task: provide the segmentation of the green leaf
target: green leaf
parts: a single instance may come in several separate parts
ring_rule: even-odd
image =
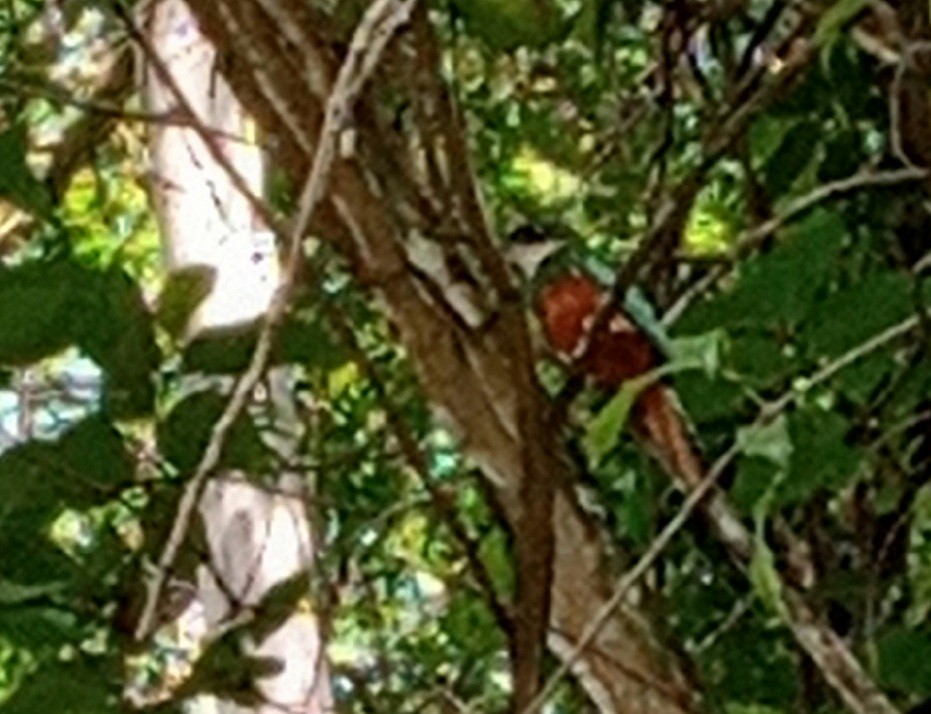
[[[869,0],[838,0],[826,11],[822,14],[814,34],[813,43],[816,47],[822,47],[835,41],[844,27],[856,17],[867,5]]]
[[[818,210],[797,226],[788,230],[783,242],[767,254],[748,259],[740,269],[735,285],[730,291],[695,306],[680,319],[676,326],[678,334],[697,334],[720,328],[732,332],[736,328],[753,328],[770,330],[777,326],[798,323],[807,316],[837,269],[841,245],[846,232],[843,222],[834,214]]]
[[[461,14],[470,30],[494,51],[510,51],[522,46],[541,47],[554,40],[562,30],[556,5],[549,0],[538,2],[531,0],[455,0],[454,5]]]
[[[721,329],[694,336],[677,338],[671,342],[671,355],[673,363],[677,370],[694,369],[699,369],[705,372],[709,378],[714,379],[718,374],[721,367],[724,351],[727,345],[727,334]]]
[[[295,613],[302,598],[307,597],[310,591],[310,574],[306,571],[301,571],[281,581],[268,590],[256,607],[255,619],[250,623],[249,628],[257,642],[261,642],[274,632],[279,629],[284,622]]]
[[[6,531],[6,519],[23,527],[22,516],[34,520],[36,529],[41,529],[62,507],[83,508],[105,501],[131,482],[134,474],[133,464],[118,433],[98,414],[75,424],[57,440],[48,442],[35,440],[16,447],[0,455],[0,532]]]
[[[739,376],[740,380],[755,389],[766,389],[781,385],[786,379],[797,371],[796,361],[770,331],[743,331],[729,342],[728,357],[728,368]]]
[[[825,356],[835,357],[855,347],[909,316],[913,309],[909,276],[899,272],[886,271],[872,274],[845,289],[835,292],[816,306],[806,320],[801,332],[800,341],[809,355],[814,358]]]
[[[26,163],[28,144],[27,128],[25,123],[19,123],[0,133],[0,195],[0,199],[6,199],[21,209],[40,218],[48,219],[52,217],[54,208],[50,191],[47,186],[35,177]]]
[[[64,433],[58,442],[56,462],[62,464],[65,478],[79,478],[86,488],[97,490],[101,494],[110,493],[131,483],[134,476],[134,460],[126,448],[122,437],[112,424],[100,415],[93,415],[77,424]]]
[[[66,263],[29,263],[10,269],[0,269],[0,363],[8,365],[27,365],[61,351],[74,341],[70,314],[72,305],[82,297],[75,267]]]
[[[106,679],[97,669],[79,664],[70,665],[62,663],[41,667],[37,673],[27,679],[2,707],[4,714],[36,714],[40,712],[55,712],[60,714],[116,714],[121,711],[119,681]]]
[[[676,391],[693,423],[700,424],[713,423],[723,419],[732,419],[747,400],[746,391],[734,381],[721,378],[711,379],[704,373],[693,371],[676,374],[675,379]]]
[[[185,371],[212,374],[240,374],[247,368],[254,354],[258,331],[252,325],[242,331],[228,334],[213,334],[196,337],[184,350],[183,361]]]
[[[155,341],[152,318],[143,300],[139,286],[120,270],[112,269],[105,272],[84,271],[80,279],[84,292],[83,299],[77,303],[71,313],[72,330],[78,345],[103,369],[105,377],[103,407],[107,413],[118,419],[141,417],[152,413],[155,393],[154,376],[160,357]]]
[[[597,464],[615,448],[627,422],[630,411],[641,393],[658,380],[659,376],[655,371],[637,378],[626,381],[608,403],[588,422],[583,440],[583,447],[591,463]]]
[[[14,268],[0,269],[0,364],[27,365],[56,354],[71,345],[77,346],[96,362],[105,373],[104,408],[118,418],[137,416],[150,412],[154,398],[153,374],[159,358],[149,315],[137,285],[118,270],[105,272],[93,271],[63,260],[27,262]]]
[[[647,546],[656,532],[656,488],[654,484],[655,477],[646,463],[639,468],[630,469],[627,473],[626,484],[621,502],[618,507],[619,519],[623,535],[637,545]],[[647,457],[640,452],[639,456],[646,462]]]
[[[157,303],[156,318],[160,325],[175,339],[180,339],[194,312],[212,291],[216,281],[216,270],[210,266],[203,265],[187,266],[169,274]]]
[[[796,503],[806,500],[818,490],[825,489],[834,492],[848,485],[858,473],[861,463],[861,456],[845,442],[850,428],[849,422],[837,413],[811,408],[793,413],[789,419],[789,433],[794,447],[789,470],[779,490],[779,500],[783,503]]]
[[[780,612],[782,585],[776,566],[774,554],[764,541],[758,541],[755,546],[754,551],[749,567],[749,576],[754,592],[768,610],[774,614]]]
[[[767,423],[759,426],[755,425],[739,428],[737,434],[737,444],[743,454],[752,457],[761,457],[784,469],[788,467],[793,450],[793,446],[788,429],[788,421],[783,413]]]
[[[812,121],[802,121],[794,126],[785,134],[764,170],[764,181],[768,195],[777,200],[790,190],[795,182],[804,172],[806,168],[817,155],[816,148],[825,134],[819,123]]]
[[[911,604],[906,616],[906,622],[913,626],[924,624],[931,609],[931,486],[925,485],[918,490],[912,503],[908,542],[908,551],[906,559],[908,582],[911,595]]]
[[[497,593],[502,596],[510,596],[514,591],[515,587],[514,574],[509,553],[507,537],[501,529],[496,528],[482,538],[479,545],[478,554],[489,575]]]
[[[334,370],[344,365],[349,359],[349,354],[336,340],[320,319],[304,320],[295,318],[287,321],[282,327],[279,336],[280,351],[283,361],[287,363],[300,364],[326,372]]]
[[[179,689],[178,696],[186,698],[201,694],[210,694],[233,701],[244,706],[256,706],[262,703],[261,695],[256,686],[256,680],[279,673],[284,669],[284,662],[274,658],[248,656],[242,644],[243,627],[232,629],[210,643],[196,661],[192,672]]]
[[[74,612],[47,604],[39,604],[31,606],[0,607],[0,635],[5,641],[39,655],[56,655],[63,645],[79,643],[83,635],[83,623]],[[44,588],[49,586],[39,585]]]
[[[443,632],[447,634],[451,641],[474,657],[480,658],[491,657],[504,644],[502,634],[494,617],[482,600],[467,592],[455,592],[443,618]]]
[[[737,462],[735,478],[730,490],[731,495],[735,505],[743,514],[751,515],[760,500],[767,496],[774,484],[785,477],[785,472],[780,470],[770,459],[758,457],[740,457]]]
[[[748,573],[754,592],[769,612],[781,618],[785,617],[785,605],[782,599],[782,582],[779,575],[774,555],[767,543],[764,536],[764,518],[758,514],[753,554],[748,569]]]
[[[900,691],[926,696],[931,695],[931,636],[927,633],[900,628],[889,632],[881,638],[878,645],[879,677],[884,686]]]
[[[200,461],[212,435],[214,426],[226,408],[229,399],[215,390],[202,390],[188,396],[173,408],[157,430],[158,441],[161,453],[183,473],[191,474]],[[243,413],[234,424],[226,440],[222,461],[223,466],[241,470],[254,475],[265,473],[270,466],[269,454],[254,423],[247,415]]]

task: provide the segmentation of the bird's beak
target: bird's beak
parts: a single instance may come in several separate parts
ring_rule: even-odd
[[[541,264],[549,257],[565,246],[565,240],[550,239],[528,243],[512,243],[504,252],[505,259],[522,274],[525,279],[530,280],[535,276]]]

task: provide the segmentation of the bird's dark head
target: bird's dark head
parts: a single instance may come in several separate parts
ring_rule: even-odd
[[[547,231],[538,226],[527,224],[521,226],[510,233],[504,254],[507,261],[515,270],[526,285],[537,286],[545,282],[548,276],[569,270],[571,241],[555,232]]]

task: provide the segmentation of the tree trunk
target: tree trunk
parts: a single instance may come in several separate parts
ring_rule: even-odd
[[[168,273],[204,267],[214,271],[213,289],[192,317],[185,334],[190,338],[247,325],[264,316],[279,282],[278,262],[271,235],[194,130],[165,123],[151,127],[151,190],[159,219]],[[198,506],[208,548],[198,572],[198,601],[203,608],[208,634],[257,603],[276,585],[313,567],[316,555],[304,498],[305,483],[298,473],[278,473],[274,483],[263,489],[254,474],[220,473],[209,482]],[[155,5],[147,27],[149,39],[200,120],[212,130],[219,146],[258,196],[263,189],[263,156],[249,136],[250,120],[215,67],[216,53],[200,32],[196,20],[181,0],[163,0]],[[263,641],[249,643],[243,655],[276,660],[278,671],[255,682],[260,702],[252,706],[225,700],[199,703],[204,709],[229,714],[288,712],[314,714],[332,709],[320,624],[309,607],[301,607]],[[276,451],[294,452],[301,427],[292,413],[287,373],[279,368],[270,375],[274,419],[291,438],[277,439]],[[161,114],[179,106],[170,88],[149,65],[146,74],[147,110]]]
[[[476,303],[463,310],[470,294],[445,273],[431,284],[410,267],[417,236],[429,236],[440,253],[464,246],[475,250],[488,268],[496,265],[498,250],[484,221],[456,108],[439,79],[438,56],[422,4],[411,32],[406,33],[407,52],[393,53],[391,72],[382,72],[382,80],[403,82],[423,116],[412,140],[386,131],[371,101],[357,115],[355,148],[334,166],[331,194],[312,230],[346,250],[358,281],[373,288],[381,298],[438,414],[455,428],[465,449],[493,484],[512,526],[523,515],[518,490],[526,475],[522,446],[527,441],[518,406],[526,396],[517,392],[513,329],[527,329],[522,304],[493,288],[473,294]],[[221,68],[237,95],[279,147],[274,160],[301,185],[311,162],[322,118],[322,108],[338,68],[338,53],[326,38],[331,36],[324,21],[298,0],[221,0],[191,5],[223,59]],[[676,714],[690,710],[694,695],[673,659],[654,644],[645,619],[622,607],[584,653],[576,670],[583,686],[602,711],[635,714]],[[567,656],[583,629],[610,595],[611,580],[602,537],[571,501],[560,495],[555,506],[555,556],[549,645],[557,656]],[[423,152],[435,154],[436,165],[446,168],[423,180]],[[559,434],[540,434],[538,445],[558,444]],[[558,452],[549,460],[555,472],[563,469]],[[447,243],[435,239],[454,233]],[[428,208],[441,205],[434,215]]]

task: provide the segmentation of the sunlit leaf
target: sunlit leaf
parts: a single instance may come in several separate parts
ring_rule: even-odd
[[[792,442],[788,429],[788,421],[783,413],[768,422],[759,426],[742,427],[737,434],[737,443],[743,453],[748,456],[765,458],[783,469],[788,468],[793,450]]]
[[[588,422],[583,440],[583,446],[591,463],[597,463],[615,448],[627,422],[631,409],[641,393],[658,380],[659,374],[649,373],[644,376],[626,381],[608,403]]]
[[[820,47],[835,40],[845,25],[856,17],[868,4],[869,0],[837,0],[828,10],[821,15],[813,39],[815,45]]]

